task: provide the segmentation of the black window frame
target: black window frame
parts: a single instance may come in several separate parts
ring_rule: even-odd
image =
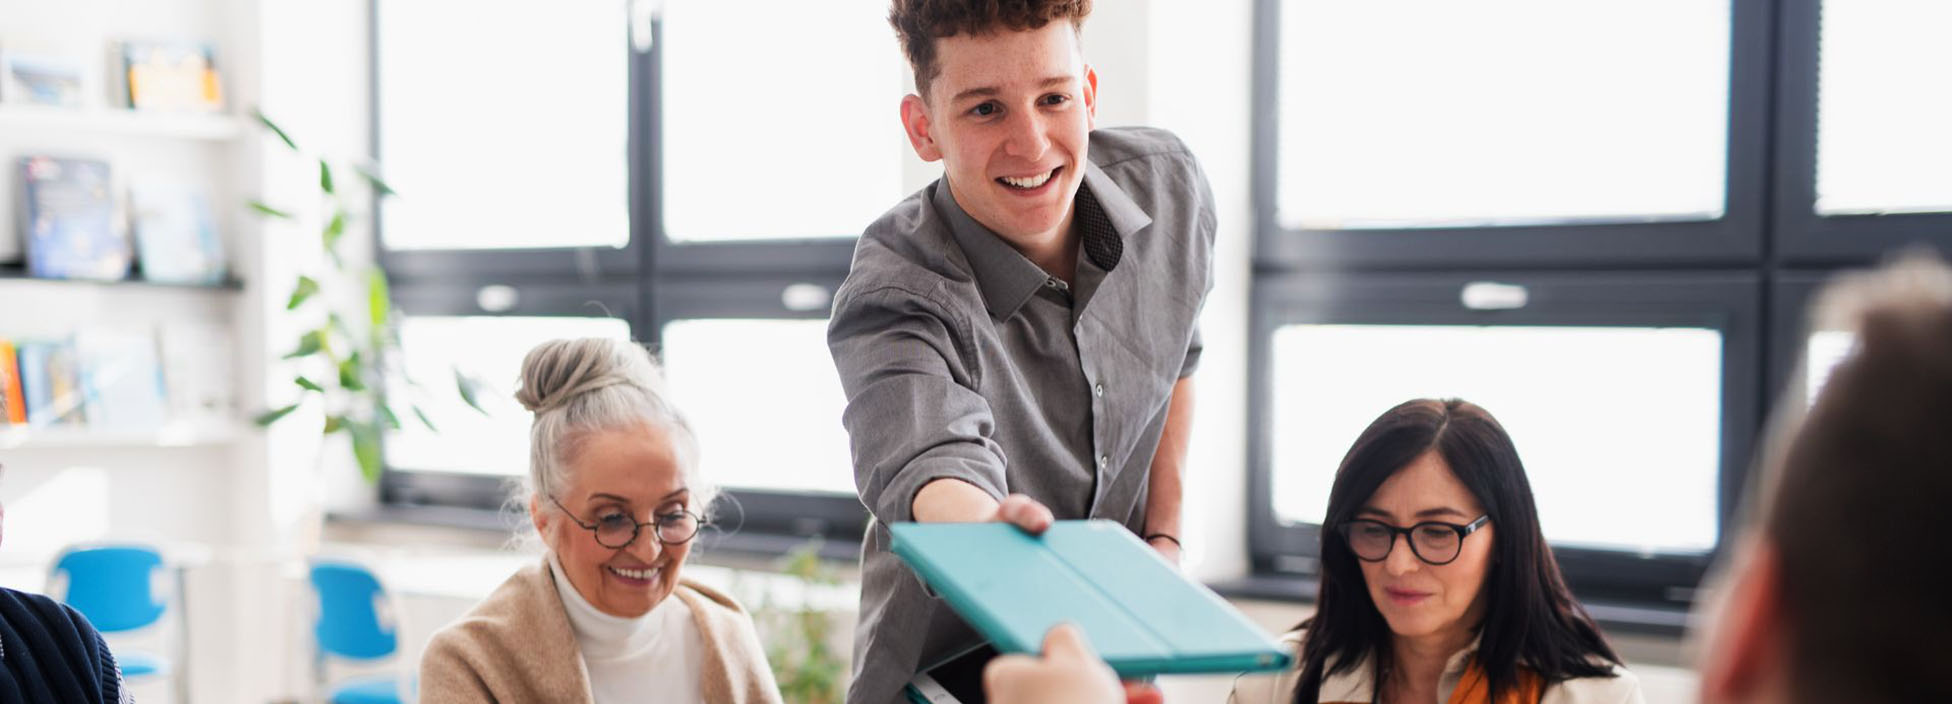
[[[1822,0],[1781,0],[1776,97],[1774,232],[1778,256],[1785,262],[1805,266],[1845,266],[1872,263],[1885,253],[1913,245],[1924,245],[1943,253],[1952,253],[1952,212],[1912,213],[1822,216],[1815,212],[1818,138],[1819,58]]]
[[[1479,227],[1337,229],[1282,228],[1276,216],[1278,199],[1280,0],[1256,0],[1252,100],[1252,206],[1255,217],[1255,259],[1258,266],[1287,269],[1334,268],[1451,268],[1558,265],[1585,266],[1598,261],[1613,266],[1732,264],[1752,261],[1763,252],[1761,233],[1765,207],[1771,11],[1768,0],[1732,0],[1725,207],[1721,218],[1705,221],[1637,222]]]
[[[785,276],[770,274],[734,277],[718,276],[693,280],[673,277],[660,280],[651,296],[659,303],[652,329],[661,348],[664,327],[676,321],[698,319],[826,319],[829,311],[825,306],[813,309],[788,307],[784,293],[789,286],[814,285],[832,294],[844,279],[843,275]],[[870,517],[857,495],[731,488],[724,493],[731,499],[719,507],[718,524],[735,536],[750,533],[766,536],[818,537],[840,549],[853,550],[865,532]]]
[[[1760,359],[1763,334],[1760,278],[1750,273],[1690,272],[1550,272],[1505,270],[1473,272],[1395,272],[1262,275],[1254,281],[1249,359],[1250,379],[1272,380],[1271,344],[1274,331],[1283,324],[1373,324],[1711,327],[1722,332],[1722,413],[1717,504],[1718,536],[1733,527],[1760,412],[1761,369],[1746,360]],[[1669,554],[1645,556],[1625,552],[1554,546],[1554,551],[1569,583],[1588,604],[1666,609],[1670,615],[1627,626],[1677,626],[1696,585],[1720,549],[1697,555]],[[1256,576],[1290,579],[1299,589],[1317,575],[1321,526],[1280,523],[1274,516],[1272,498],[1272,391],[1266,383],[1250,384],[1249,556]],[[1460,303],[1460,290],[1475,281],[1524,286],[1529,302],[1516,310],[1473,310]],[[1288,596],[1313,598],[1313,593],[1293,593]]]
[[[757,241],[677,243],[665,236],[662,219],[662,104],[661,89],[663,18],[653,13],[647,26],[648,37],[632,36],[627,53],[630,242],[624,246],[487,250],[387,250],[378,224],[372,236],[376,258],[393,283],[395,301],[403,315],[489,315],[604,316],[627,320],[634,339],[660,349],[664,324],[687,318],[826,318],[828,309],[790,310],[780,295],[785,285],[812,283],[833,292],[848,272],[857,238],[792,238]],[[699,539],[704,549],[775,556],[819,539],[823,557],[852,560],[869,520],[865,507],[852,495],[728,488],[714,511],[714,527]],[[392,520],[504,527],[484,512],[503,510],[509,484],[507,477],[415,470],[387,465],[380,480],[381,515]],[[369,0],[370,71],[373,153],[381,153],[380,94],[379,0]],[[489,284],[514,287],[518,294],[514,308],[487,312],[480,307],[475,294]]]

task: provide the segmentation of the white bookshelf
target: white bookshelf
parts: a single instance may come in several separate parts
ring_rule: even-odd
[[[68,108],[34,105],[0,104],[0,133],[40,132],[45,133],[76,133],[86,135],[117,135],[215,142],[231,142],[246,134],[246,124],[242,119],[226,114],[147,112],[134,110],[98,107],[90,108]]]
[[[229,446],[244,435],[241,423],[212,423],[195,424],[179,423],[148,431],[111,431],[94,429],[57,427],[35,428],[12,426],[0,430],[0,450],[13,451],[45,450],[56,451],[111,449],[215,448]]]

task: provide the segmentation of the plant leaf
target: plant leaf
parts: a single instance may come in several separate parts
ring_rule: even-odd
[[[348,391],[362,391],[367,388],[363,380],[363,368],[359,352],[355,351],[346,359],[339,363],[338,369],[340,386]]]
[[[348,427],[348,421],[344,416],[336,415],[326,417],[322,434],[330,434],[344,430]]]
[[[412,412],[417,416],[419,420],[429,431],[437,433],[440,431],[421,407],[416,404],[411,406]]]
[[[293,217],[291,213],[271,206],[260,201],[252,200],[247,204],[250,208],[259,213],[268,216],[278,218],[289,219]]]
[[[319,282],[308,276],[300,276],[286,306],[286,310],[294,310],[320,290]]]
[[[294,383],[298,386],[309,391],[324,393],[325,389],[305,376],[299,376],[294,378]]]
[[[377,197],[384,197],[396,195],[396,191],[372,171],[360,166],[354,166],[356,173],[364,179],[374,190]]]
[[[386,423],[387,427],[393,430],[400,430],[402,426],[398,417],[391,408],[383,404],[379,405],[379,412],[382,419]]]
[[[319,159],[320,177],[320,187],[325,193],[330,194],[335,192],[331,168],[324,159]]]
[[[336,263],[337,259],[336,245],[345,232],[347,224],[347,213],[343,210],[337,210],[322,232],[322,242],[327,251],[332,253]]]
[[[478,381],[462,372],[459,368],[454,368],[454,374],[458,393],[466,404],[485,416],[490,415],[479,402],[478,395],[480,385]]]
[[[282,359],[293,359],[315,354],[325,349],[326,345],[326,332],[322,329],[318,329],[307,332],[302,336],[296,349],[285,355]]]
[[[370,321],[376,335],[385,327],[390,316],[390,299],[388,282],[383,271],[376,267],[368,271],[368,305]]]
[[[285,144],[293,151],[299,151],[294,142],[288,135],[288,134],[259,110],[253,107],[253,115],[259,122],[269,129]]]
[[[348,425],[351,434],[355,456],[360,466],[362,475],[369,484],[377,483],[382,469],[379,432],[376,425],[368,423],[352,423]]]
[[[256,416],[253,420],[254,424],[260,427],[266,427],[288,415],[298,408],[300,404],[293,404],[281,408],[268,411]]]

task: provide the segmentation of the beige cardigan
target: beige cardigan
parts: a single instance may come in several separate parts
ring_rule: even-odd
[[[1576,678],[1549,685],[1540,700],[1541,704],[1645,704],[1638,681],[1631,672],[1621,667],[1613,667],[1614,677]],[[1284,634],[1280,641],[1280,646],[1294,657],[1295,665],[1279,672],[1244,674],[1237,678],[1228,704],[1290,704],[1299,683],[1301,647],[1306,633],[1298,630]],[[1326,677],[1319,694],[1318,702],[1371,702],[1374,689],[1368,666],[1358,666],[1354,671]],[[1476,644],[1452,657],[1445,670],[1442,696],[1448,698]]]
[[[434,634],[420,662],[419,701],[425,704],[496,702],[592,702],[591,684],[571,626],[546,560],[519,570],[465,616]],[[732,598],[690,581],[682,581],[672,593],[689,607],[705,648],[700,684],[704,699],[711,704],[778,703],[782,699],[749,617]]]

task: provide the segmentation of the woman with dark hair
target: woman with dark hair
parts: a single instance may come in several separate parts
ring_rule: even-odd
[[[1567,589],[1540,528],[1531,489],[1514,446],[1503,428],[1484,409],[1460,400],[1414,400],[1389,409],[1361,434],[1337,470],[1323,526],[1320,585],[1316,614],[1283,639],[1297,648],[1297,667],[1273,677],[1241,677],[1231,699],[1239,704],[1358,702],[1474,704],[1613,704],[1642,702],[1641,688]]]

